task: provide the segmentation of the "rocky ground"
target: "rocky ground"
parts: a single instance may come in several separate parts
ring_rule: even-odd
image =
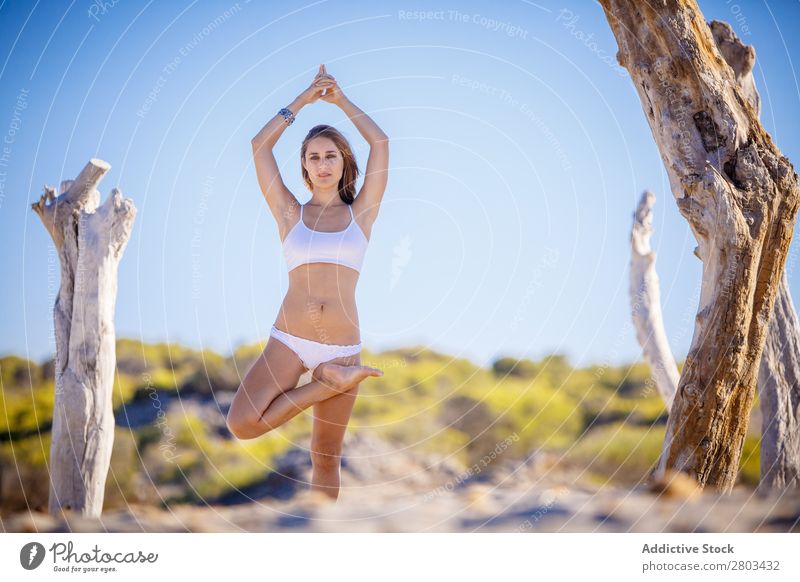
[[[490,471],[463,469],[436,457],[420,458],[367,435],[348,435],[343,463],[341,495],[335,503],[307,490],[312,471],[307,452],[298,449],[288,452],[264,482],[223,499],[221,503],[206,506],[178,505],[164,509],[135,505],[121,511],[107,511],[99,520],[68,513],[57,516],[28,512],[3,517],[0,524],[5,532],[241,532],[728,532],[800,532],[800,492],[779,492],[759,497],[751,489],[736,487],[731,494],[698,491],[680,477],[666,484],[625,487],[592,484],[581,468],[564,466],[551,453],[534,454],[522,464],[496,461]]]

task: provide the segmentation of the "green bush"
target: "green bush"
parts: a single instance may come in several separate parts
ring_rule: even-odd
[[[761,440],[759,436],[747,436],[744,442],[739,469],[739,482],[746,485],[754,487],[757,486],[760,480],[760,448]]]
[[[5,391],[17,389],[26,390],[37,386],[45,379],[42,370],[39,365],[32,361],[12,355],[0,357],[0,388]]]
[[[29,509],[46,512],[48,507],[49,489],[49,477],[46,464],[49,454],[51,442],[50,433],[42,434],[10,442],[0,442],[0,515]]]
[[[211,434],[203,421],[190,410],[179,414],[170,414],[168,424],[170,429],[163,440],[174,439],[175,448],[170,450],[150,444],[145,455],[147,465],[160,481],[183,484],[183,493],[170,498],[171,501],[210,502],[227,492],[244,487],[268,474],[277,456],[291,448],[294,439],[288,437],[279,429],[256,439],[241,440],[235,439],[222,439]]]
[[[658,460],[664,439],[665,426],[635,426],[624,423],[616,423],[601,426],[592,430],[572,446],[566,450],[565,455],[568,460],[584,465],[592,472],[605,474],[610,481],[628,484],[636,483],[648,474]]]
[[[524,359],[520,360],[509,357],[498,358],[493,364],[492,369],[495,375],[499,377],[514,376],[524,378],[534,378],[538,373],[540,369],[536,363],[529,359]]]
[[[0,434],[7,433],[24,436],[33,431],[48,432],[52,423],[55,395],[53,380],[49,380],[33,389],[3,390],[0,394]]]
[[[360,388],[348,429],[370,431],[405,450],[453,459],[467,468],[506,442],[502,458],[522,458],[538,447],[563,452],[566,459],[584,465],[590,473],[620,483],[635,483],[648,472],[660,453],[667,411],[651,380],[649,367],[643,362],[615,367],[604,365],[573,369],[564,355],[553,354],[538,361],[502,356],[487,368],[419,345],[376,353],[364,350],[361,363],[383,369],[386,375],[365,381]],[[253,440],[238,441],[220,429],[221,417],[209,423],[209,414],[222,414],[207,397],[234,390],[252,363],[262,353],[266,340],[239,347],[229,357],[167,343],[147,344],[135,340],[118,339],[113,408],[139,404],[154,391],[171,392],[203,408],[176,406],[164,410],[166,416],[138,429],[116,429],[111,472],[106,483],[107,507],[129,502],[158,503],[160,499],[206,502],[263,479],[278,457],[296,443],[310,439],[314,408],[304,411],[278,430]],[[53,360],[38,364],[11,355],[0,359],[0,455],[6,478],[0,481],[0,509],[24,502],[28,487],[35,502],[46,504],[46,467],[54,402]],[[758,435],[746,438],[740,471],[740,482],[752,486],[758,482]],[[21,475],[25,489],[12,490],[7,475]]]

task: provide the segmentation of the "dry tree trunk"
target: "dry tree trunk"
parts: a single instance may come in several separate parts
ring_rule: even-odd
[[[760,454],[760,473],[759,491],[765,492],[771,489],[791,488],[800,486],[800,400],[800,326],[792,300],[784,270],[769,325],[758,374],[758,386],[762,420],[762,434]],[[750,102],[760,117],[761,101],[752,72],[755,61],[755,51],[752,46],[744,45],[726,22],[713,21],[710,25],[714,39],[722,55],[731,67],[744,97]]]
[[[652,207],[656,197],[650,192],[644,191],[634,216],[634,223],[631,234],[631,257],[629,283],[629,290],[632,306],[632,316],[638,342],[642,347],[646,361],[650,367],[652,376],[658,390],[665,402],[668,411],[671,407],[680,377],[664,328],[660,302],[660,284],[655,266],[656,254],[649,245],[652,234]]]
[[[783,271],[767,334],[758,374],[758,385],[762,422],[762,435],[760,453],[760,474],[759,491],[765,492],[771,489],[793,488],[800,486],[800,429],[798,422],[800,415],[800,325]],[[761,101],[752,73],[755,62],[755,52],[752,46],[744,45],[726,22],[713,21],[710,25],[714,39],[723,56],[732,69],[742,92],[760,117]]]
[[[798,320],[785,275],[781,279],[778,295],[776,299],[758,374],[758,384],[762,421],[762,435],[760,449],[760,473],[759,492],[800,487],[800,337]]]
[[[132,201],[124,198],[116,187],[103,204],[98,207],[100,196],[95,187],[111,166],[101,160],[92,158],[75,180],[62,182],[60,196],[48,185],[38,203],[31,204],[50,234],[58,251],[61,265],[61,283],[54,310],[56,342],[55,400],[50,457],[50,483],[49,512],[56,513],[63,508],[96,517],[101,514],[114,434],[112,391],[116,361],[115,350],[114,315],[117,286],[117,267],[130,235],[136,211]]]
[[[759,491],[797,487],[800,461],[800,429],[798,421],[800,414],[800,327],[784,272],[768,327],[766,340],[760,362],[757,385],[759,392],[762,421],[762,432],[760,458],[761,472]],[[652,370],[655,383],[669,410],[680,377],[665,336],[660,307],[658,278],[655,267],[655,255],[651,250],[649,242],[652,231],[652,207],[655,197],[651,192],[644,192],[636,212],[631,238],[632,247],[630,281],[633,318],[638,340]],[[726,22],[712,21],[710,26],[714,40],[723,57],[731,67],[742,93],[760,116],[761,102],[752,73],[756,51],[750,46],[744,45]]]
[[[759,391],[762,421],[759,492],[798,487],[798,467],[800,455],[798,419],[800,411],[800,326],[784,273],[768,327],[766,340],[759,367],[757,386]],[[655,265],[656,256],[650,245],[652,230],[652,207],[656,197],[650,192],[644,191],[636,211],[631,237],[630,293],[633,321],[637,337],[652,372],[653,379],[669,411],[679,379],[679,373],[666,338],[660,306],[660,293],[658,277]]]
[[[658,478],[671,468],[690,474],[703,486],[709,484],[728,492],[734,484],[755,391],[757,369],[792,234],[800,197],[797,175],[760,124],[756,111],[742,94],[732,71],[720,54],[695,0],[666,0],[657,4],[632,0],[600,0],[619,46],[618,61],[629,70],[663,159],[680,212],[688,221],[698,243],[695,253],[703,262],[703,278],[694,334],[667,425],[664,447],[656,472]]]

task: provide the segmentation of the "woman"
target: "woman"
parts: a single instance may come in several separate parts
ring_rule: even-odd
[[[264,350],[245,375],[228,411],[227,424],[232,433],[240,439],[256,438],[314,405],[311,455],[313,470],[311,489],[337,499],[340,485],[340,458],[344,434],[361,381],[370,376],[383,376],[382,370],[360,365],[361,344],[355,298],[355,290],[364,256],[387,182],[388,138],[373,120],[346,98],[334,79],[321,64],[313,83],[286,108],[281,109],[252,140],[253,152],[258,182],[278,226],[289,271],[289,287]],[[272,148],[302,107],[319,99],[335,104],[344,111],[371,146],[363,186],[355,197],[355,181],[359,171],[348,142],[339,131],[329,125],[315,125],[304,139],[301,150],[302,175],[313,196],[302,206],[282,181]],[[306,370],[312,372],[308,383],[296,386]]]

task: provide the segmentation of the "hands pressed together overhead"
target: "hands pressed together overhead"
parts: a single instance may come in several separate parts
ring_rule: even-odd
[[[319,99],[338,105],[345,98],[334,77],[326,72],[325,64],[321,64],[319,70],[312,83],[302,94],[307,103],[312,103]]]

